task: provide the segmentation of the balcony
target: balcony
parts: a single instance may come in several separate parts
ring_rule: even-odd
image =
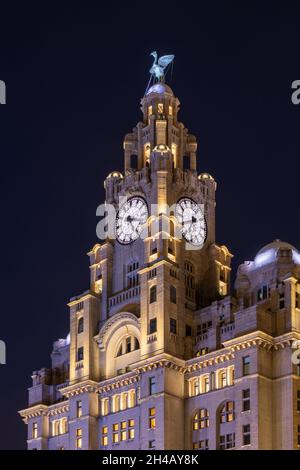
[[[109,307],[109,314],[111,315],[124,306],[128,304],[137,303],[139,302],[140,292],[140,286],[136,286],[131,288],[124,291],[118,293],[110,297],[108,301]]]

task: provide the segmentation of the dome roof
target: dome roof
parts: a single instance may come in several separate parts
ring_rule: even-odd
[[[211,180],[215,180],[214,179],[209,173],[202,173],[198,175],[198,179],[201,180],[207,179]]]
[[[153,93],[162,94],[168,94],[172,96],[174,96],[172,89],[167,85],[164,83],[159,82],[157,83],[156,83],[150,87],[146,94],[147,96]]]
[[[300,264],[300,253],[295,247],[288,243],[277,239],[263,247],[257,254],[255,258],[255,265],[262,265],[270,263],[276,260],[278,251],[281,250],[292,250],[293,260],[296,264]]]

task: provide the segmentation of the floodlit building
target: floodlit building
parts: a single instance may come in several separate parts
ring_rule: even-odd
[[[216,183],[211,175],[196,171],[197,139],[178,121],[179,101],[164,82],[153,84],[141,100],[142,119],[124,141],[124,172],[113,171],[105,180],[106,202],[116,207],[115,235],[94,246],[88,254],[90,262],[90,281],[88,290],[70,300],[70,335],[55,342],[51,356],[51,367],[33,372],[28,405],[20,414],[28,428],[28,449],[297,449],[300,444],[300,387],[299,366],[292,362],[293,342],[300,339],[300,252],[290,244],[276,240],[260,250],[253,261],[247,261],[239,267],[232,296],[230,282],[232,255],[226,246],[215,241],[215,199]],[[154,204],[158,210],[153,214],[151,209]],[[119,205],[122,196],[128,199]]]

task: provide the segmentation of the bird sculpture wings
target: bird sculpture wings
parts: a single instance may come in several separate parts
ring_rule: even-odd
[[[161,56],[158,61],[158,65],[164,68],[166,68],[173,60],[175,56],[176,55],[163,55],[165,56]]]

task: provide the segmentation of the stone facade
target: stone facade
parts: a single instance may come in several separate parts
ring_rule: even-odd
[[[158,207],[156,215],[149,217],[147,224],[148,236],[126,245],[109,238],[103,243],[96,244],[88,254],[90,262],[90,289],[70,300],[70,335],[54,343],[51,368],[33,372],[28,407],[19,412],[28,429],[28,449],[295,449],[300,445],[300,387],[299,366],[292,363],[293,342],[300,339],[300,252],[289,244],[276,240],[260,250],[253,261],[242,264],[238,269],[233,295],[230,295],[230,266],[232,255],[227,248],[215,242],[215,200],[216,182],[209,174],[196,172],[196,140],[178,119],[179,101],[167,85],[157,82],[140,101],[143,119],[124,140],[125,173],[112,172],[105,181],[106,202],[117,206],[120,197],[141,196],[149,207],[155,203]],[[207,226],[207,238],[202,250],[189,250],[184,239],[174,236],[175,217],[166,211],[166,206],[173,206],[181,197],[189,197],[204,207]],[[165,221],[169,224],[169,236],[165,237]]]

